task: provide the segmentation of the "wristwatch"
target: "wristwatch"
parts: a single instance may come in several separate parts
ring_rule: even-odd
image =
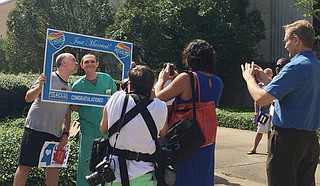
[[[69,132],[62,132],[62,135],[67,135],[68,138],[69,136]]]

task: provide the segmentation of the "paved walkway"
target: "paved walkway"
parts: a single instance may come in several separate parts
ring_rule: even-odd
[[[266,170],[267,146],[267,139],[266,135],[264,135],[257,149],[257,154],[251,155],[247,155],[246,153],[252,146],[255,135],[255,132],[251,131],[242,130],[220,127],[218,129],[215,156],[215,186],[221,186],[225,185],[236,186],[266,186],[267,184]],[[320,159],[319,162],[316,174],[316,185],[320,186]]]

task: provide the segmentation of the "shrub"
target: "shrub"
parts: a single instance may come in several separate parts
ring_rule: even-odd
[[[233,128],[238,129],[255,131],[257,128],[256,124],[253,121],[253,119],[254,113],[251,111],[235,109],[224,109],[218,108],[217,111],[217,117],[219,122],[219,126],[222,127]],[[319,130],[318,128],[317,133],[318,138],[320,138],[320,128]]]
[[[0,185],[7,185],[12,184],[13,179],[15,171],[16,168],[20,142],[23,131],[21,128],[21,120],[14,122],[10,121],[6,121],[6,123],[12,123],[7,126],[1,123],[0,128],[0,168],[1,166],[0,175],[0,181],[1,179]],[[15,124],[20,125],[18,126],[14,126]]]
[[[12,185],[13,180],[15,171],[17,167],[17,160],[19,152],[19,147],[21,140],[23,132],[23,125],[26,118],[19,118],[17,119],[10,119],[0,122],[0,185]],[[241,129],[250,130],[256,130],[256,126],[253,122],[253,112],[247,111],[243,111],[228,109],[217,109],[217,113],[219,121],[219,126],[224,127]],[[59,185],[66,185],[70,186],[75,185],[76,179],[77,160],[78,152],[78,145],[76,141],[70,141],[71,147],[71,152],[69,155],[68,163],[66,168],[61,168],[60,171],[59,181]],[[43,168],[33,168],[29,175],[28,185],[44,185],[45,181],[45,174]],[[73,113],[72,118],[72,122],[78,117],[77,113]],[[317,131],[319,138],[320,136],[320,130]]]
[[[31,87],[32,83],[36,80],[36,76],[34,75],[8,75],[1,73],[0,74],[0,103],[1,101],[0,110],[1,110],[0,115],[0,119],[2,119],[10,117],[20,117],[27,111],[30,106],[30,103],[26,103],[24,99],[27,90]]]
[[[16,119],[10,119],[0,122],[0,181],[0,185],[12,185],[15,171],[18,165],[17,162],[19,155],[19,151],[21,140],[23,133],[23,125],[25,121],[25,118],[20,118]],[[78,147],[77,142],[73,141],[69,141],[71,146],[71,153],[69,154],[68,163],[66,168],[61,168],[59,176],[59,185],[75,185],[76,179],[77,161],[78,151]],[[29,174],[29,178],[27,182],[28,185],[44,185],[45,181],[45,173],[44,168],[33,168]]]
[[[26,116],[27,113],[32,103],[27,103],[24,98],[26,93],[37,79],[39,75],[35,74],[21,74],[17,75],[9,74],[5,74],[0,72],[0,111],[1,109],[0,116],[0,120],[11,118],[18,118],[22,116]],[[69,81],[71,84],[81,77],[79,76],[70,76]],[[120,87],[121,81],[115,79],[115,83]]]
[[[245,111],[237,111],[230,109],[217,109],[217,115],[219,126],[223,127],[240,129],[249,130],[256,130],[256,124],[254,124],[253,119],[253,112]]]

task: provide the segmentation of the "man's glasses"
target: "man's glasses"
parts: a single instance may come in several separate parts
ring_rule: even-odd
[[[277,68],[281,68],[285,65],[278,64],[276,66]]]
[[[294,34],[293,35],[288,38],[287,38],[283,40],[284,44],[285,44],[290,40],[294,39],[294,38],[298,36]]]

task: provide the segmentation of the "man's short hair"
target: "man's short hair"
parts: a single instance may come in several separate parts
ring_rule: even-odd
[[[312,49],[315,39],[315,32],[313,26],[306,20],[298,20],[293,23],[283,26],[285,30],[290,36],[294,36],[295,35],[299,37],[302,42],[304,46]]]
[[[56,59],[56,67],[58,68],[62,65],[62,61],[66,58],[68,53],[61,53],[63,54],[59,54]]]
[[[81,58],[81,62],[79,63],[83,63],[84,62],[84,58],[87,56],[94,56],[95,60],[96,58],[97,57],[93,54],[90,53],[86,54]]]
[[[152,70],[148,67],[143,65],[137,65],[137,66],[129,70],[129,79],[131,91],[133,91],[137,93],[140,93],[148,97],[149,97],[154,84],[154,74]]]

